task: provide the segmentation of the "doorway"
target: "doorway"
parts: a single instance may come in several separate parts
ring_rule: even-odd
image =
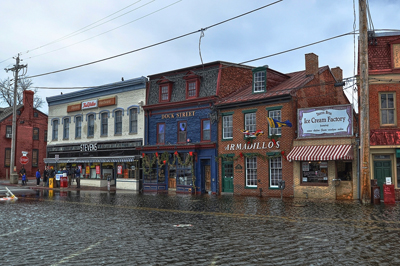
[[[377,181],[378,186],[380,187],[380,191],[381,199],[383,199],[383,183],[384,185],[386,181],[386,177],[392,177],[391,168],[391,161],[374,161],[374,179],[378,180]]]
[[[230,193],[234,192],[233,179],[234,179],[233,172],[233,162],[231,161],[224,161],[222,164],[222,192],[230,192]]]

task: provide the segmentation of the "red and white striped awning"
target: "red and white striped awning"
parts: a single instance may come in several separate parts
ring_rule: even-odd
[[[294,160],[297,161],[317,161],[340,160],[353,160],[353,152],[352,145],[322,145],[320,146],[297,146],[293,148],[287,156],[287,159],[290,161]]]

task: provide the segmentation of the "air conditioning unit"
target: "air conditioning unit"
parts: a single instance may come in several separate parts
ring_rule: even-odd
[[[9,134],[6,134],[6,138],[12,138],[12,134],[11,133],[7,133]]]

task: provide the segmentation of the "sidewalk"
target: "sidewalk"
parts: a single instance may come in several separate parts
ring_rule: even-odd
[[[8,179],[0,179],[0,185],[6,186],[9,187],[22,187],[32,189],[44,189],[48,190],[65,191],[74,191],[93,190],[104,191],[108,191],[108,187],[102,187],[82,186],[81,184],[80,188],[77,188],[77,183],[73,182],[70,187],[57,187],[51,188],[44,186],[43,187],[43,182],[41,181],[39,186],[36,185],[36,181],[37,182],[35,177],[29,177],[26,185],[22,186],[22,180],[20,179],[18,180],[18,184],[10,184],[10,180]],[[111,191],[116,191],[116,187],[111,185],[110,190]]]

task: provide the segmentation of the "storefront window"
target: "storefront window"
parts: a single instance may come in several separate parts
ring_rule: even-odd
[[[323,161],[321,162],[301,162],[301,167],[302,167],[301,171],[302,173],[301,178],[301,182],[303,185],[312,184],[324,184],[322,185],[328,184],[328,163],[327,161]]]
[[[100,167],[100,164],[98,163],[93,163],[90,167],[90,177],[88,178],[95,179],[100,179],[100,174],[97,174],[96,170],[96,166]]]
[[[338,161],[336,163],[337,175],[337,179],[339,179],[342,181],[352,181],[352,162]]]
[[[191,168],[189,165],[188,167],[184,166],[177,166],[176,172],[177,176],[176,181],[177,185],[183,185],[192,186],[193,182],[192,181],[192,175]]]
[[[113,168],[114,164],[112,163],[102,163],[102,179],[106,179],[106,181],[109,177],[111,181],[113,178],[114,180],[113,170],[114,170]]]

